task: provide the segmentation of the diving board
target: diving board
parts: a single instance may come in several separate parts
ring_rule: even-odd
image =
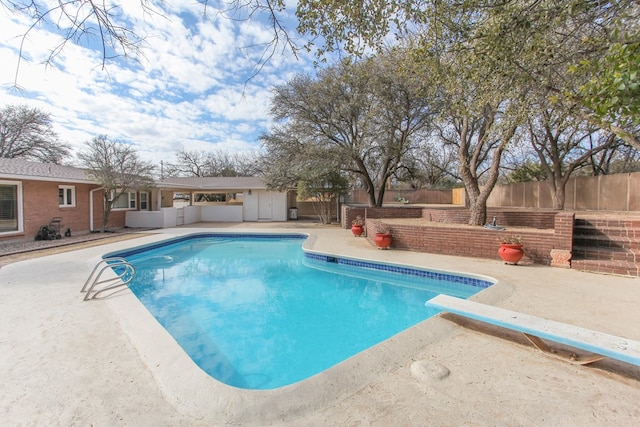
[[[572,355],[564,359],[580,364],[588,364],[607,357],[635,365],[640,366],[640,342],[534,316],[516,312],[480,303],[441,294],[425,302],[426,306],[489,324],[523,333],[531,343],[543,352],[556,356],[560,356],[559,352],[550,348],[543,340],[550,341],[592,353],[591,355],[579,357]]]

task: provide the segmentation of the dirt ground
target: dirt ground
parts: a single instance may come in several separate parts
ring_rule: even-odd
[[[98,236],[89,234],[80,236],[44,242],[40,241],[35,241],[7,242],[0,244],[0,268],[4,265],[20,261],[61,253],[123,241],[134,239],[145,236],[145,235],[138,232],[121,232],[108,235]]]

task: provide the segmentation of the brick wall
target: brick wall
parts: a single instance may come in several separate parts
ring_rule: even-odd
[[[89,190],[96,187],[88,184],[64,183],[33,181],[23,181],[23,199],[24,237],[34,237],[42,225],[48,225],[53,217],[62,217],[61,227],[63,232],[68,228],[72,228],[72,232],[87,232],[89,228]],[[59,207],[58,192],[59,185],[69,185],[75,187],[76,195],[76,207]]]
[[[383,199],[383,204],[396,203],[396,197],[399,196],[414,204],[452,204],[452,190],[434,190],[426,189],[404,190],[392,190],[386,189]],[[369,197],[365,189],[353,189],[347,196],[347,202],[353,204],[369,204]]]
[[[495,208],[487,210],[487,223],[491,223],[495,217],[497,225],[516,227],[529,227],[539,229],[554,229],[555,214],[559,211],[549,210],[536,211],[521,209],[511,209],[511,210]],[[464,207],[450,207],[445,208],[424,208],[422,211],[422,217],[430,221],[448,223],[463,224],[467,224],[470,217],[470,213],[468,209]]]
[[[393,207],[373,208],[369,207],[365,209],[365,219],[370,218],[421,218],[422,214],[423,208],[419,207]]]
[[[367,218],[377,219],[382,218],[423,218],[429,221],[442,223],[467,224],[470,217],[470,212],[468,208],[455,206],[439,208],[429,208],[406,206],[394,207],[396,206],[377,208],[342,205],[342,228],[350,228],[352,221],[358,215]],[[515,227],[527,227],[539,229],[554,229],[556,225],[556,215],[560,212],[553,210],[537,210],[494,208],[488,209],[487,222],[491,223],[495,216],[497,225]]]
[[[422,214],[423,208],[419,207],[386,207],[382,208],[360,207],[354,207],[346,205],[343,205],[341,215],[341,226],[346,229],[351,227],[353,220],[355,220],[358,215],[364,220],[368,218],[421,218]]]
[[[345,205],[342,205],[341,212],[341,227],[347,229],[351,227],[352,223],[356,218],[359,214],[364,220],[365,216],[365,212],[367,208],[361,207],[353,207]]]
[[[501,232],[490,230],[481,227],[465,225],[437,226],[402,225],[396,224],[389,220],[393,240],[391,248],[410,251],[492,259],[500,260],[498,253]],[[554,243],[554,230],[533,230],[518,232],[524,242],[525,256],[530,262],[549,265],[551,261],[551,253]],[[376,224],[385,220],[368,220],[366,224],[367,238],[373,245]]]
[[[366,238],[373,244],[376,226],[380,221],[390,225],[393,237],[392,249],[407,250],[411,251],[500,260],[498,253],[500,237],[506,233],[475,226],[468,225],[469,209],[456,207],[448,208],[412,208],[404,207],[372,208],[343,206],[343,228],[350,228],[352,220],[359,214],[365,219]],[[553,260],[552,250],[570,253],[573,239],[573,212],[540,211],[492,209],[488,211],[491,216],[496,216],[497,224],[512,227],[527,227],[527,230],[518,230],[517,234],[523,239],[525,255],[524,262],[551,265]],[[394,223],[394,218],[423,218],[434,224],[404,224]]]
[[[67,228],[71,228],[72,233],[87,233],[90,229],[89,198],[90,192],[97,185],[86,184],[24,180],[22,184],[23,204],[22,209],[24,225],[24,232],[21,236],[14,234],[10,236],[0,237],[0,239],[13,239],[17,237],[34,238],[42,225],[48,225],[53,217],[62,217],[61,232],[63,233]],[[75,186],[76,195],[76,205],[72,207],[60,207],[58,196],[59,185]],[[94,193],[94,229],[100,230],[103,217],[103,209],[102,192],[98,191]],[[125,226],[125,211],[116,211],[111,213],[109,227],[117,228]]]
[[[103,208],[104,204],[103,194],[102,191],[97,191],[93,193],[94,201],[94,218],[93,229],[97,231],[101,230],[104,216]],[[106,228],[123,228],[126,224],[126,210],[113,210],[110,212],[109,221]],[[86,212],[87,224],[89,220],[88,208]],[[88,201],[88,196],[85,197]]]
[[[554,220],[554,249],[567,251],[571,252],[573,247],[573,241],[575,217],[574,212],[563,212],[565,211],[556,213]]]

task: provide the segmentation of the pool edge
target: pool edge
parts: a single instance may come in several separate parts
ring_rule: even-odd
[[[225,423],[264,422],[292,420],[310,411],[315,411],[337,402],[375,381],[379,376],[403,365],[414,354],[452,333],[451,326],[435,317],[424,321],[324,371],[298,383],[272,390],[244,390],[226,385],[212,378],[198,367],[136,297],[130,291],[106,302],[119,320],[123,330],[130,339],[144,363],[151,372],[167,401],[180,412],[199,419]],[[489,303],[506,298],[508,287],[497,288],[498,281],[493,279],[494,285],[475,294],[473,298]],[[326,251],[314,251],[315,236],[311,233],[294,232],[293,234],[306,234],[308,237],[302,248],[317,253],[332,254]],[[130,245],[129,248],[156,244],[163,240],[169,240],[167,235],[153,242],[141,245]],[[371,261],[384,264],[397,264],[375,260]]]

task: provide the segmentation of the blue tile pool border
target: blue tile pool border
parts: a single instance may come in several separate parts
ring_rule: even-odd
[[[310,252],[303,250],[306,258],[316,261],[341,264],[351,266],[395,273],[431,279],[452,282],[486,289],[495,283],[487,280],[455,274],[411,267],[360,260]],[[203,238],[266,239],[279,239],[304,240],[308,238],[307,234],[291,233],[277,233],[273,234],[255,233],[197,233],[169,239],[127,250],[111,252],[102,258],[117,257],[125,257],[130,256],[176,243]]]
[[[485,289],[494,284],[490,281],[476,278],[441,272],[396,265],[387,264],[368,261],[357,260],[348,258],[342,258],[337,256],[320,254],[305,252],[305,257],[317,261],[322,261],[330,263],[334,263],[363,268],[378,270],[395,273],[451,282],[468,285]]]

